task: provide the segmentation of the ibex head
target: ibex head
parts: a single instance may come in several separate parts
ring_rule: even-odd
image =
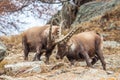
[[[66,54],[68,53],[69,49],[70,48],[72,44],[68,42],[69,40],[76,31],[79,30],[79,27],[76,27],[72,29],[67,35],[62,38],[58,39],[55,43],[57,44],[58,50],[56,57],[56,59],[62,59],[65,55]]]
[[[60,58],[64,57],[64,53],[65,55],[67,51],[68,53],[69,47],[72,45],[68,43],[67,43],[74,33],[78,30],[79,30],[79,27],[75,27],[66,35],[62,37],[61,33],[62,23],[63,23],[62,21],[59,27],[59,30],[57,36],[58,34],[57,38],[52,39],[54,38],[53,37],[51,33],[53,28],[52,29],[52,25],[50,26],[49,35],[49,41],[48,48],[51,49],[53,49],[57,44],[58,50],[58,51],[57,55],[61,56],[59,57],[56,56],[57,59]]]

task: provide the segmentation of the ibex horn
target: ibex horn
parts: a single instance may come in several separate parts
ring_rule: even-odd
[[[67,42],[72,36],[75,32],[79,30],[79,27],[74,27],[68,34],[61,38],[55,41],[55,44],[63,42]]]
[[[49,42],[51,42],[52,31],[52,27],[53,19],[51,21],[49,32]]]
[[[61,21],[59,30],[58,34],[58,38],[60,38],[62,34],[62,28],[64,24],[65,20]]]

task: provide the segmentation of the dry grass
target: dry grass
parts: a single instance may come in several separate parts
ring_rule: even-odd
[[[119,8],[120,10],[120,5],[116,6],[113,10],[107,12],[103,15],[97,16],[91,19],[90,21],[84,22],[76,26],[82,26],[82,27],[79,31],[79,32],[88,31],[94,30],[95,31],[99,33],[106,34],[107,36],[106,35],[105,40],[112,40],[120,42],[120,35],[117,34],[120,34],[120,12]]]
[[[21,37],[23,36],[19,35],[14,35],[10,36],[1,36],[0,39],[5,43],[10,43],[17,44],[21,43]]]
[[[5,64],[9,63],[8,62],[4,60],[1,62],[0,63],[0,69],[3,69]]]
[[[20,35],[16,35],[8,36],[2,36],[0,37],[0,41],[2,41],[5,45],[7,48],[6,56],[7,55],[8,55],[12,53],[17,54],[17,53],[21,53],[22,51],[22,46],[21,39],[22,41],[21,36],[22,38],[21,33]]]

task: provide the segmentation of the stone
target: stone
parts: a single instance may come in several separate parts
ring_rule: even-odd
[[[29,73],[27,74],[34,73],[38,73],[45,72],[46,69],[47,71],[47,67],[43,61],[36,61],[32,62],[20,62],[13,64],[8,64],[4,66],[6,74],[11,75],[17,75],[23,73],[21,74],[26,74]]]
[[[111,10],[116,6],[120,4],[120,0],[112,0],[107,2],[103,1],[95,1],[89,2],[85,4],[84,4],[81,6],[80,6],[75,20],[73,24],[71,25],[73,26],[78,24],[82,22],[88,21],[95,17],[96,16],[102,15],[107,12]]]
[[[0,44],[0,62],[4,59],[7,47],[6,49],[6,47],[1,41]]]

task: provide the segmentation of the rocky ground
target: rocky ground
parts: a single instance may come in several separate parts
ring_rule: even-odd
[[[94,66],[94,68],[91,68],[87,67],[85,62],[76,62],[75,65],[70,65],[68,60],[65,58],[62,60],[56,60],[55,57],[55,52],[50,58],[50,64],[45,64],[44,62],[45,58],[43,54],[42,59],[42,61],[38,61],[32,62],[32,60],[34,53],[30,53],[29,57],[29,61],[24,61],[23,58],[23,52],[20,48],[20,50],[14,49],[17,47],[13,47],[12,49],[13,50],[7,53],[11,53],[0,63],[3,64],[4,64],[4,69],[5,73],[0,76],[0,80],[120,80],[120,47],[120,43],[118,43],[114,41],[106,41],[108,42],[104,42],[104,51],[105,60],[107,64],[107,69],[105,72],[102,68],[100,61],[97,62]]]
[[[91,68],[87,67],[85,62],[76,62],[75,65],[70,66],[70,64],[66,57],[62,60],[57,60],[55,59],[55,55],[54,51],[52,55],[50,58],[50,64],[45,64],[44,62],[45,58],[44,55],[40,58],[42,58],[42,61],[34,61],[33,63],[32,59],[34,55],[34,53],[30,53],[28,61],[24,61],[23,58],[23,52],[21,42],[21,37],[20,35],[8,37],[2,36],[4,37],[0,37],[0,39],[7,47],[7,53],[5,58],[0,64],[0,80],[120,80],[120,34],[120,4],[113,9],[104,13],[104,14],[97,16],[93,18],[86,22],[77,25],[81,25],[83,26],[82,28],[84,29],[80,29],[80,32],[85,31],[93,30],[97,32],[98,32],[104,36],[104,49],[103,51],[105,58],[107,70],[105,72],[102,68],[101,63],[99,60],[94,66],[94,68]],[[120,1],[118,0],[112,0],[116,2],[113,3],[117,3]],[[105,3],[105,5],[108,4],[110,3]],[[100,8],[102,10],[101,8],[104,8],[104,6]],[[89,3],[88,6],[89,8]],[[108,7],[109,9],[109,4]]]

